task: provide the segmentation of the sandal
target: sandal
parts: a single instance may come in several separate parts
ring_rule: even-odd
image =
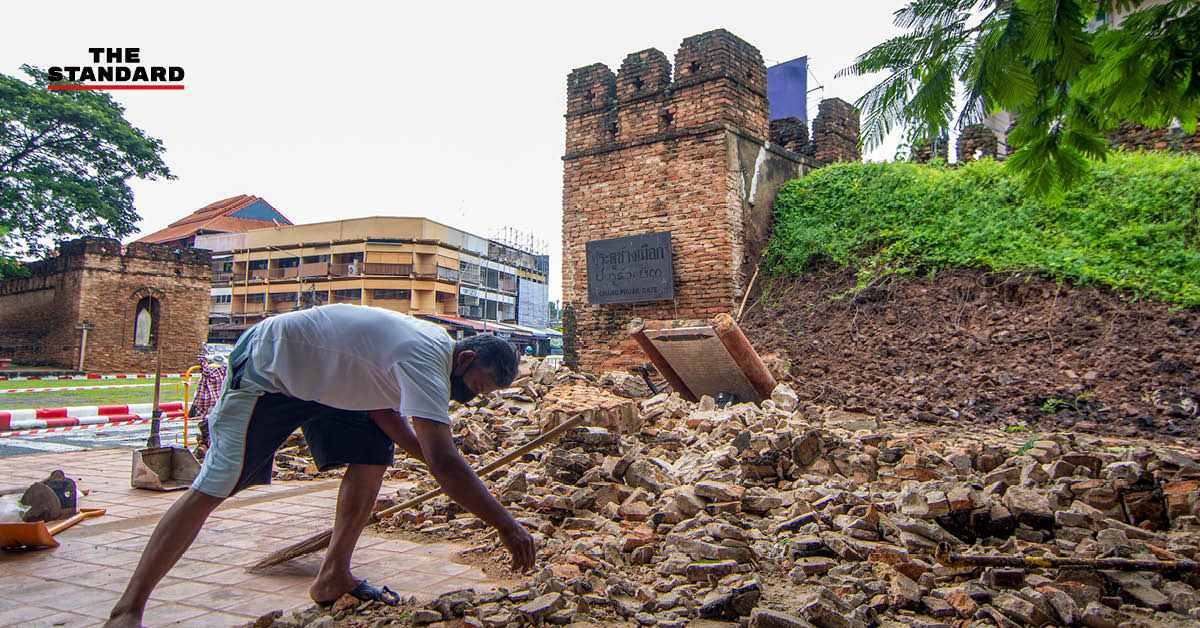
[[[365,579],[360,581],[353,589],[346,593],[362,601],[377,601],[385,605],[392,606],[397,606],[400,602],[400,596],[386,586],[378,587],[371,585]],[[332,606],[340,597],[324,602],[314,602],[319,606],[325,608]]]

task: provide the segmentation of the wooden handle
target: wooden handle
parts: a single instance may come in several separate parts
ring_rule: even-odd
[[[102,516],[106,513],[106,509],[82,509],[77,514],[49,528],[47,532],[52,536],[66,529],[87,518]]]
[[[476,475],[482,477],[508,464],[527,453],[552,440],[557,439],[560,435],[582,423],[585,417],[580,413],[511,452],[475,471]],[[420,504],[443,493],[442,488],[437,488],[409,500],[373,514],[370,522],[375,522],[398,512]]]

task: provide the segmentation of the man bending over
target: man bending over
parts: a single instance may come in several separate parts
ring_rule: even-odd
[[[270,483],[274,452],[297,427],[302,429],[319,471],[347,465],[339,490],[332,536],[324,561],[308,593],[317,604],[329,604],[348,593],[360,599],[396,604],[399,598],[385,587],[376,587],[351,575],[351,554],[373,507],[384,473],[393,460],[393,443],[425,464],[449,497],[496,529],[512,557],[512,568],[524,573],[534,564],[533,539],[483,485],[453,444],[447,411],[450,398],[465,404],[474,397],[509,385],[517,373],[517,356],[510,344],[491,335],[478,335],[454,342],[441,327],[380,308],[338,304],[270,317],[243,333],[229,357],[229,370],[219,400],[208,416],[211,443],[202,468],[191,488],[165,513],[148,542],[126,590],[112,611],[107,627],[138,626],[152,590],[191,545],[207,517],[224,500],[247,486]]]

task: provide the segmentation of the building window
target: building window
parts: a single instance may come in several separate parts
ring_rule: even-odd
[[[409,289],[374,289],[372,295],[374,299],[410,299],[411,293]]]
[[[333,290],[333,300],[361,300],[361,289],[352,289],[350,290]]]
[[[265,295],[262,293],[255,294],[246,294],[246,303],[263,303],[265,299]]]
[[[231,295],[212,295],[211,298],[211,303],[215,305],[231,303],[232,298]]]
[[[271,293],[270,297],[271,303],[279,303],[283,302],[292,303],[296,302],[297,298],[296,292],[287,292],[283,293]]]
[[[141,347],[153,347],[157,339],[157,324],[159,316],[159,301],[153,297],[147,296],[140,299],[136,305],[134,321],[134,345]]]

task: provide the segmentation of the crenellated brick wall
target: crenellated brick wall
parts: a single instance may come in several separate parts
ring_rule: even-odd
[[[975,160],[977,151],[980,158],[990,157],[994,159],[998,157],[999,142],[997,137],[991,129],[981,123],[964,127],[957,139],[957,161],[963,163]]]
[[[804,120],[797,117],[786,117],[772,120],[771,119],[769,129],[771,142],[785,149],[802,155],[811,156],[811,147],[808,128]]]
[[[947,162],[949,153],[949,141],[948,136],[942,135],[934,142],[926,141],[913,146],[911,152],[911,160],[917,163],[928,163],[936,159],[942,162]]]
[[[780,118],[770,121],[770,142],[787,150],[812,159],[821,166],[839,162],[855,162],[862,159],[858,144],[860,135],[860,118],[858,110],[850,104],[838,98],[822,100],[819,104],[818,113],[813,123],[812,139],[805,121],[795,117]]]
[[[147,295],[159,301],[158,341],[161,345],[164,370],[178,372],[192,365],[206,337],[211,275],[210,251],[134,242],[123,250],[118,240],[103,238],[85,238],[61,244],[58,255],[26,266],[31,276],[0,281],[0,354],[24,365],[46,365],[72,370],[78,366],[81,332],[75,326],[85,321],[95,325],[88,333],[84,368],[90,372],[154,372],[155,348],[134,346],[135,315],[138,301]]]
[[[1181,130],[1161,129],[1149,129],[1140,125],[1126,122],[1120,124],[1115,131],[1107,136],[1111,146],[1124,148],[1130,150],[1140,149],[1145,150],[1165,150],[1195,153],[1200,153],[1200,133],[1185,134]]]
[[[731,311],[744,292],[769,236],[772,205],[778,185],[819,165],[814,161],[768,142],[766,68],[757,49],[723,29],[685,38],[677,52],[673,69],[665,54],[652,48],[627,55],[616,74],[600,63],[573,70],[568,77],[563,190],[563,278],[565,359],[570,366],[595,372],[643,364],[647,361],[624,331],[632,317],[653,321],[710,318],[717,313]],[[589,305],[585,248],[588,241],[662,231],[671,231],[675,300],[611,305]]]
[[[849,103],[839,98],[833,98],[820,101],[817,115],[813,123],[811,156],[822,165],[838,162],[857,162],[862,158],[858,145],[860,134],[860,118],[858,110]]]

